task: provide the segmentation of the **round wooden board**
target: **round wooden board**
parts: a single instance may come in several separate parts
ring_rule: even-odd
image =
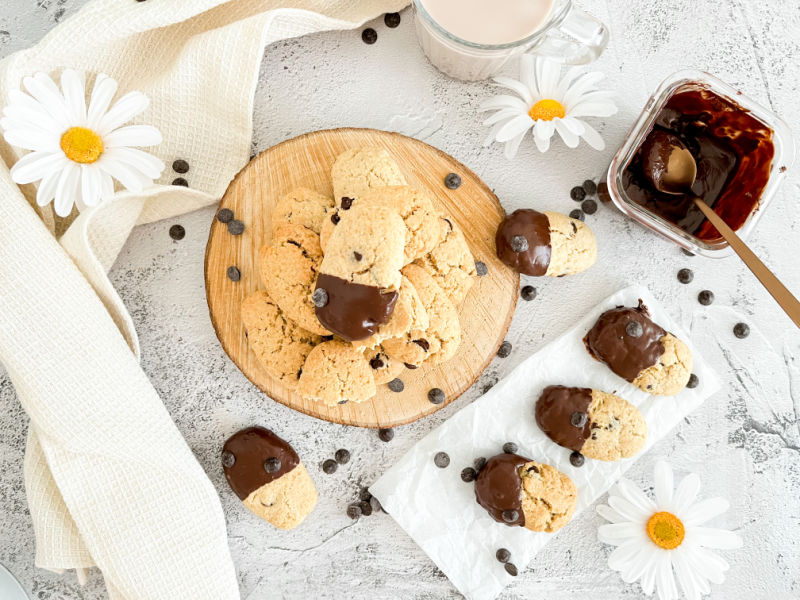
[[[212,323],[224,350],[248,378],[270,397],[296,410],[331,422],[366,427],[389,427],[409,423],[434,412],[455,399],[472,385],[494,356],[509,327],[518,297],[519,276],[496,258],[494,247],[495,232],[505,213],[495,195],[473,172],[446,154],[420,141],[399,134],[375,130],[347,128],[312,132],[278,144],[255,157],[234,179],[220,202],[219,208],[229,208],[245,225],[244,234],[237,236],[229,235],[226,225],[214,218],[207,245],[205,267],[206,290]],[[383,146],[396,160],[410,185],[428,190],[436,207],[450,215],[462,229],[476,260],[485,262],[490,273],[477,279],[459,310],[463,340],[455,356],[445,363],[405,371],[400,375],[406,386],[402,393],[392,393],[385,384],[378,386],[378,393],[371,401],[330,407],[300,397],[267,374],[250,351],[240,316],[240,301],[261,286],[257,266],[258,250],[271,239],[272,210],[277,199],[299,185],[333,196],[330,169],[337,155],[351,147]],[[440,405],[431,404],[427,398],[428,390],[435,387],[445,390],[446,402]],[[446,188],[442,182],[450,171],[462,177],[462,186],[454,191]],[[227,267],[236,265],[241,273],[241,280],[233,283],[226,275]]]

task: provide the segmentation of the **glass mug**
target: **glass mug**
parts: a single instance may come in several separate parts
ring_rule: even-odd
[[[609,35],[606,26],[594,17],[574,7],[572,0],[554,0],[545,20],[531,33],[519,40],[500,44],[486,44],[471,42],[454,35],[434,20],[424,6],[424,0],[413,0],[415,26],[419,42],[430,62],[441,71],[455,78],[467,81],[483,80],[495,75],[510,58],[526,52],[549,57],[566,64],[585,64],[597,58],[606,47]]]

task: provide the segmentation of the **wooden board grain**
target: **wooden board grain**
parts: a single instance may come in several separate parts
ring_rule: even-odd
[[[301,412],[336,423],[367,427],[388,427],[409,423],[434,412],[455,399],[473,384],[494,356],[509,327],[518,297],[519,276],[496,258],[494,250],[494,234],[505,213],[493,192],[470,170],[444,153],[420,141],[395,133],[366,129],[338,129],[313,132],[278,144],[255,157],[234,179],[220,202],[219,208],[229,208],[245,225],[245,232],[237,237],[228,233],[226,225],[213,219],[206,251],[205,272],[207,298],[212,322],[224,350],[248,378],[271,398]],[[247,295],[261,287],[257,266],[258,250],[271,239],[272,208],[279,197],[297,186],[305,186],[332,196],[330,168],[338,154],[352,147],[375,146],[386,148],[398,163],[410,185],[428,190],[437,209],[450,214],[463,231],[476,260],[487,263],[489,274],[477,280],[459,310],[463,340],[455,356],[445,363],[404,371],[400,376],[406,386],[402,393],[393,393],[383,384],[372,401],[330,407],[302,398],[268,375],[259,365],[249,348],[240,316],[240,303]],[[450,171],[461,175],[463,185],[457,190],[448,190],[442,181]],[[445,391],[445,404],[433,405],[427,399],[427,392],[435,386]],[[225,275],[229,266],[235,266],[241,271],[241,281],[233,282]]]

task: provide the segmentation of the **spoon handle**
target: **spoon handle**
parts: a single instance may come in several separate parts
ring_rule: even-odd
[[[800,328],[800,302],[781,282],[771,271],[734,232],[714,210],[697,197],[693,201],[729,244],[777,302],[795,324]]]

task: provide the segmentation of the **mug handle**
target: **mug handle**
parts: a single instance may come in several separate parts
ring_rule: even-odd
[[[580,9],[572,8],[562,23],[556,28],[547,33],[543,41],[531,49],[531,53],[551,58],[563,63],[576,65],[589,63],[597,58],[604,51],[609,39],[609,33],[607,27],[599,20]]]

